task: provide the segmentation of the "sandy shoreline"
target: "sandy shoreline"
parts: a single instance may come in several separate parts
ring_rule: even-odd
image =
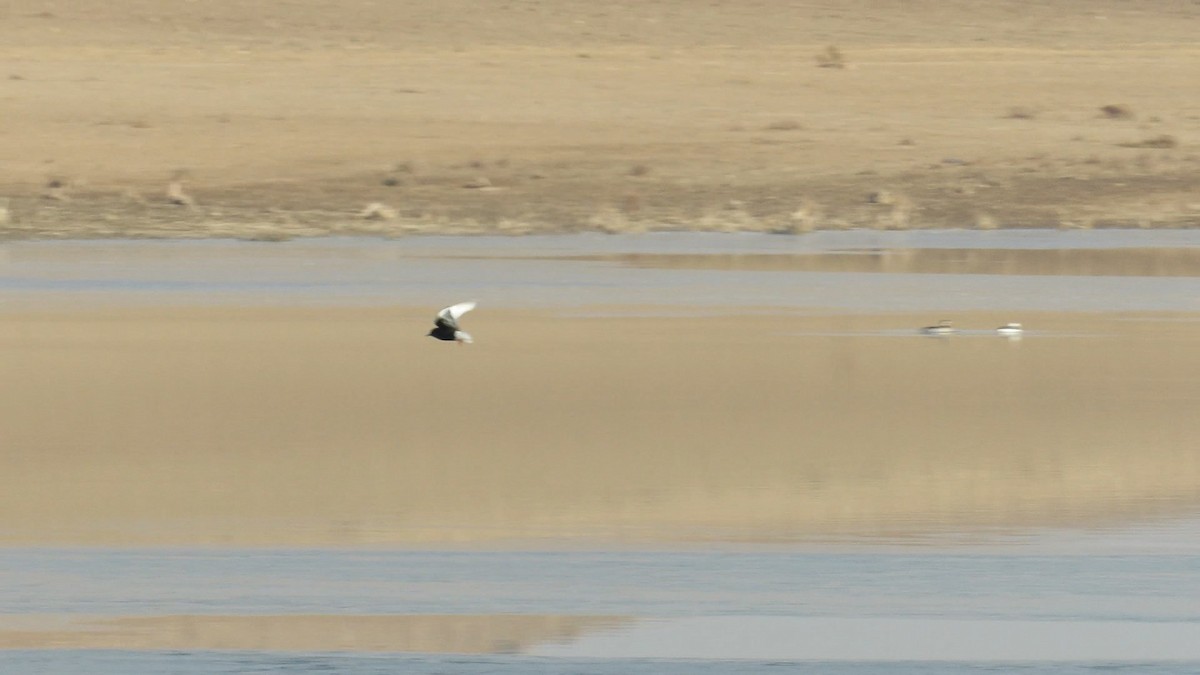
[[[0,621],[0,649],[226,650],[396,652],[477,654],[521,652],[543,642],[571,640],[588,631],[610,630],[629,623],[629,619],[616,617],[516,615],[292,615],[189,615],[89,617],[54,616],[40,617],[19,616]]]
[[[569,317],[496,309],[471,317],[477,344],[465,349],[428,340],[426,308],[113,308],[0,314],[0,425],[5,431],[0,498],[0,543],[8,545],[412,545],[519,541],[797,541],[829,535],[875,536],[997,526],[1077,524],[1142,518],[1192,510],[1200,499],[1195,424],[1196,321],[1073,314],[1030,316],[1036,335],[1019,343],[983,336],[944,341],[896,334],[919,317],[898,315],[832,316]],[[998,325],[998,315],[954,315],[962,327]]]
[[[456,2],[261,3],[253,7],[226,0],[192,5],[86,1],[49,9],[28,1],[4,11],[9,35],[0,51],[0,101],[5,102],[5,161],[0,168],[0,238],[223,237],[276,240],[318,235],[688,230],[804,232],[815,229],[1190,227],[1199,225],[1200,108],[1190,94],[1200,68],[1200,11],[1146,2],[1061,2],[1049,7],[1020,2],[812,2],[722,3],[699,10],[682,1],[600,7],[580,1],[467,8]],[[830,45],[838,47],[846,68],[819,67]]]

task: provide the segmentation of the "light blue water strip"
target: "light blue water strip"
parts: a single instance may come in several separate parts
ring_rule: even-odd
[[[182,304],[320,304],[441,306],[469,297],[491,307],[554,308],[618,305],[689,307],[768,307],[837,312],[924,311],[1200,311],[1200,277],[1136,277],[849,273],[659,269],[628,268],[615,263],[486,257],[503,253],[582,254],[620,250],[686,252],[731,251],[780,252],[874,242],[880,236],[894,244],[1013,245],[1012,239],[1033,247],[1073,238],[1074,232],[1006,232],[995,242],[978,232],[824,233],[816,244],[803,237],[773,237],[766,235],[645,235],[646,239],[581,235],[563,238],[418,238],[399,240],[307,240],[272,244],[226,241],[17,242],[0,245],[0,309],[34,307],[50,302]],[[1191,246],[1191,231],[1137,232],[1095,232],[1075,243],[1103,247],[1150,237]],[[448,254],[479,255],[483,258],[438,258]]]

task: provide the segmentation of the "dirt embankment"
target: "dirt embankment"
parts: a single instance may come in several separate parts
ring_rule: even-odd
[[[1200,105],[1193,93],[1200,74],[1200,8],[1147,2],[933,2],[835,1],[746,3],[529,1],[494,5],[463,2],[233,2],[80,1],[64,5],[22,0],[2,11],[7,40],[0,48],[0,148],[0,237],[238,237],[269,240],[312,235],[675,229],[803,231],[824,228],[1200,226]]]

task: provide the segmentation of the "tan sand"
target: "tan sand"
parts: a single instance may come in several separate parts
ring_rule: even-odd
[[[617,617],[519,615],[172,615],[136,617],[10,617],[0,622],[0,649],[52,649],[225,650],[398,652],[479,654],[518,652],[544,642],[573,639],[586,632],[619,627],[630,620]]]
[[[17,0],[0,9],[6,35],[0,50],[4,161],[0,163],[0,237],[233,236],[268,240],[327,233],[518,232],[549,230],[678,228],[798,231],[820,228],[1195,226],[1200,223],[1200,107],[1193,92],[1200,75],[1200,10],[1192,4],[1118,0],[998,1],[944,0],[835,0],[742,2],[537,0],[510,3],[344,0],[166,2],[162,0]]]
[[[585,318],[493,309],[468,316],[478,343],[465,348],[424,338],[429,318],[425,309],[122,309],[0,313],[0,544],[400,545],[601,539],[633,541],[794,540],[818,536],[922,533],[958,528],[1109,522],[1182,512],[1200,505],[1200,463],[1196,455],[1200,323],[1195,316],[953,315],[947,317],[740,315],[666,318]],[[941,317],[978,329],[1020,319],[1035,333],[1016,344],[992,335],[938,339],[906,334]]]

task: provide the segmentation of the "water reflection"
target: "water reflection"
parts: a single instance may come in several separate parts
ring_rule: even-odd
[[[630,236],[580,235],[549,237],[415,237],[398,240],[320,239],[273,244],[221,241],[128,242],[13,242],[0,245],[0,308],[41,309],[55,303],[255,306],[428,304],[433,297],[450,302],[461,296],[483,299],[488,307],[565,308],[653,304],[659,308],[782,308],[872,312],[905,310],[1200,311],[1197,264],[1200,236],[1194,231],[821,232],[801,237],[665,233]]]
[[[328,615],[244,615],[224,616],[211,614],[125,617],[19,617],[0,620],[0,649],[47,649],[238,650],[311,652],[332,651],[482,654],[524,652],[541,643],[571,641],[590,631],[610,629],[630,623],[628,619],[613,617],[513,615],[406,615],[378,616]]]
[[[936,274],[1191,277],[1200,276],[1200,248],[1052,249],[940,248],[932,249],[888,249],[809,253],[739,253],[677,254],[631,253],[577,256],[572,259],[600,260],[647,268],[756,271],[789,271],[849,273]]]

